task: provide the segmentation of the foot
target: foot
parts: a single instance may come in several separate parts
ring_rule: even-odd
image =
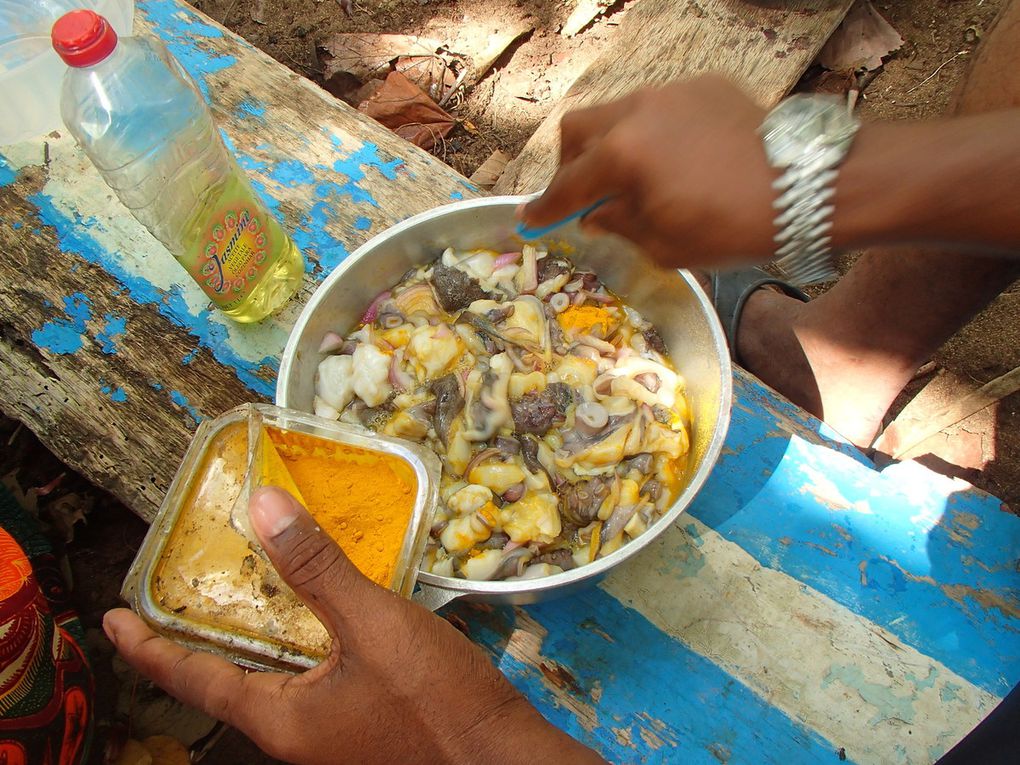
[[[806,304],[769,289],[762,289],[748,299],[738,330],[737,352],[747,369],[795,403],[817,416],[850,441],[861,448],[870,446],[880,429],[886,411],[915,371],[912,367],[841,341],[834,329],[818,322],[818,301]]]
[[[915,371],[911,363],[870,351],[861,342],[853,342],[836,326],[826,326],[826,295],[807,304],[767,287],[758,290],[749,297],[744,307],[737,333],[737,356],[746,369],[799,406],[818,417],[861,449],[870,446],[878,432],[887,409]],[[709,282],[699,274],[699,280],[705,287]]]

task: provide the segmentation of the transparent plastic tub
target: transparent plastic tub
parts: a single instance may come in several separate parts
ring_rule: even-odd
[[[0,0],[0,93],[5,104],[0,110],[0,145],[23,141],[61,127],[60,104],[61,83],[66,67],[51,47],[50,30],[54,22],[66,12],[80,8],[92,9],[106,17],[120,36],[130,36],[133,30],[134,0]]]
[[[251,490],[274,481],[263,474],[265,429],[319,442],[326,447],[379,455],[402,464],[414,486],[413,505],[388,587],[407,598],[412,592],[438,496],[439,463],[435,455],[413,444],[298,412],[267,405],[244,405],[200,426],[125,580],[122,595],[157,632],[190,646],[222,655],[238,664],[255,668],[298,669],[314,666],[327,655],[331,641],[325,629],[282,580],[262,552],[247,522],[247,497]]]

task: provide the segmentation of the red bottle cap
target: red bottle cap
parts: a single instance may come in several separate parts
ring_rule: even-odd
[[[84,9],[68,12],[55,22],[51,31],[52,44],[56,52],[70,67],[86,67],[101,61],[110,55],[116,47],[118,38],[115,31],[105,18],[91,10]]]

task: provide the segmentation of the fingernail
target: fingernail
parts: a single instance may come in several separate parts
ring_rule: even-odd
[[[517,219],[522,219],[527,205],[527,203],[522,202],[515,208],[514,217]]]
[[[249,506],[249,515],[255,531],[263,539],[273,539],[290,527],[297,518],[300,512],[300,507],[287,491],[275,487],[263,487],[252,496]]]
[[[117,614],[111,611],[104,614],[103,621],[103,628],[105,633],[111,642],[115,645],[117,644],[117,627],[116,623],[118,619]]]

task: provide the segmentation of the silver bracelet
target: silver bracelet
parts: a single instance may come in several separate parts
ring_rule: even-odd
[[[783,174],[773,185],[779,195],[773,205],[779,212],[774,221],[777,229],[775,263],[793,284],[804,285],[829,280],[838,276],[831,247],[832,213],[838,169],[848,151],[860,122],[848,112],[844,101],[835,97],[799,95],[788,98],[767,115],[760,130],[770,165],[783,170]]]

